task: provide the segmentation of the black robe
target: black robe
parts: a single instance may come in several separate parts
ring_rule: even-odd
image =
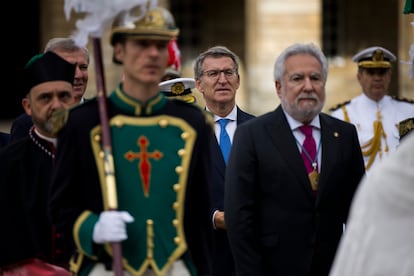
[[[9,133],[1,132],[0,133],[0,148],[1,148],[7,145],[10,139],[10,135]]]
[[[18,140],[20,138],[25,137],[28,135],[29,131],[33,125],[32,117],[25,113],[23,113],[17,117],[12,123],[10,131],[10,141]]]
[[[35,257],[53,263],[57,261],[53,252],[56,248],[54,243],[52,226],[48,217],[47,207],[48,197],[48,192],[53,164],[53,155],[48,142],[38,137],[32,128],[31,135],[11,143],[0,150],[0,215],[2,222],[0,229],[0,242],[1,246],[0,257],[0,266],[6,266],[18,263],[26,259]]]

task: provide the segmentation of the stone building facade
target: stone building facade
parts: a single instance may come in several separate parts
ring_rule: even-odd
[[[204,1],[200,0],[159,0],[160,5],[170,8],[181,31],[178,43],[182,53],[183,77],[193,77],[192,63],[197,54],[213,45],[225,45],[238,54],[242,62],[241,74],[242,84],[238,94],[239,105],[257,115],[273,110],[279,103],[273,81],[273,64],[278,54],[287,46],[296,42],[312,42],[320,46],[328,56],[330,63],[327,91],[326,111],[330,106],[348,99],[360,93],[360,88],[356,79],[357,67],[351,60],[352,56],[361,49],[376,45],[386,47],[396,54],[399,61],[409,61],[409,45],[414,42],[414,27],[410,25],[414,18],[412,14],[403,14],[404,0],[385,0],[371,1],[349,0],[230,0],[223,1],[215,0]],[[75,22],[84,16],[73,13],[70,21],[66,20],[63,10],[64,0],[30,0],[36,3],[23,20],[29,21],[24,24],[29,36],[16,54],[22,59],[16,61],[18,67],[35,53],[41,51],[48,39],[57,36],[69,36],[75,29]],[[410,78],[408,73],[410,66],[399,62],[394,65],[391,94],[414,99],[414,79]],[[105,80],[108,93],[116,86],[121,76],[120,67],[112,63],[112,49],[109,43],[109,27],[102,37],[103,61],[105,69]],[[96,90],[94,61],[92,59],[87,97],[95,97]],[[203,104],[203,100],[197,92],[198,103]],[[91,41],[88,45],[93,58],[93,49]]]

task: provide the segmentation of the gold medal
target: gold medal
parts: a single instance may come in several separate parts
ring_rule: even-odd
[[[311,185],[313,191],[317,191],[318,189],[319,173],[315,170],[312,171],[312,172],[308,174],[308,175]]]

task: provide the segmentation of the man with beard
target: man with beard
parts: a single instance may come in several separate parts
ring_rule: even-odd
[[[84,95],[86,91],[88,80],[88,69],[90,61],[89,52],[87,48],[76,45],[74,40],[69,37],[56,37],[49,40],[45,47],[44,52],[52,51],[67,61],[76,65],[75,76],[73,82],[73,92],[75,103],[81,104],[85,100]],[[28,134],[30,129],[33,124],[31,116],[26,113],[23,113],[16,118],[11,125],[10,134],[10,141],[13,141],[22,137],[26,137]]]
[[[60,246],[61,240],[55,234],[47,212],[48,192],[54,161],[56,142],[56,134],[63,120],[57,120],[56,114],[64,114],[64,110],[74,105],[73,86],[73,80],[76,65],[69,63],[54,53],[48,52],[34,57],[27,63],[22,73],[22,83],[27,94],[23,98],[22,103],[26,113],[33,118],[33,126],[26,137],[10,143],[0,150],[0,214],[3,224],[0,230],[0,243],[2,249],[0,255],[0,270],[7,275],[25,274],[32,275],[27,269],[32,265],[44,267],[45,263],[58,264],[65,262],[64,255]],[[67,271],[56,267],[51,267],[64,274],[57,273],[52,275],[69,275]]]
[[[328,275],[347,217],[352,198],[360,180],[364,174],[364,165],[355,127],[351,124],[321,113],[326,97],[325,88],[328,72],[328,64],[326,58],[319,48],[312,44],[294,44],[283,51],[276,61],[274,68],[274,84],[282,104],[273,111],[250,120],[238,126],[235,133],[225,176],[225,199],[224,203],[225,217],[230,245],[232,250],[236,268],[236,275],[271,275],[324,276]]]

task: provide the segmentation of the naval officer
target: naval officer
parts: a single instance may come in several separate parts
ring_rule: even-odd
[[[394,151],[399,143],[399,122],[414,116],[414,100],[404,99],[388,95],[392,72],[392,63],[396,61],[396,57],[392,52],[385,48],[378,46],[374,46],[365,49],[356,54],[352,59],[358,66],[357,78],[362,90],[361,94],[344,103],[340,104],[335,107],[330,109],[331,115],[338,118],[354,124],[357,128],[361,148],[364,158],[366,169],[368,170],[376,163],[390,152]]]

